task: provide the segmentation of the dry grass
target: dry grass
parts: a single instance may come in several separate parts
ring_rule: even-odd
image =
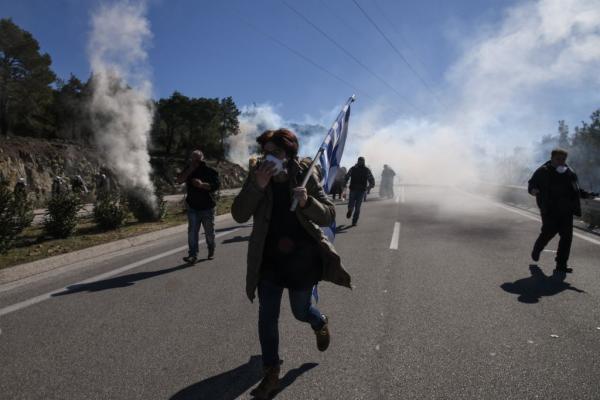
[[[82,249],[93,246],[139,235],[163,229],[186,223],[187,219],[182,203],[169,204],[165,218],[161,221],[157,222],[141,223],[137,222],[130,216],[124,225],[118,229],[106,231],[100,230],[90,217],[81,219],[73,236],[65,239],[55,239],[43,237],[43,227],[37,226],[27,228],[17,239],[14,247],[5,254],[0,255],[0,269]],[[218,203],[217,208],[217,215],[225,214],[230,212],[233,197],[222,197]]]

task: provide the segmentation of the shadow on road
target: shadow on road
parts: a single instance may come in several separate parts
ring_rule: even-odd
[[[250,236],[239,236],[239,235],[232,238],[224,240],[222,243],[224,244],[237,243],[241,242],[245,242],[249,241]]]
[[[353,227],[351,225],[347,225],[343,224],[338,226],[337,225],[335,232],[336,234],[345,233],[345,231]]]
[[[176,393],[170,400],[207,400],[211,399],[228,400],[234,400],[253,387],[262,379],[262,370],[261,357],[257,355],[250,357],[248,362],[236,368],[206,379],[192,385]],[[282,388],[277,394],[281,393],[286,388],[293,384],[296,379],[304,373],[319,365],[315,363],[306,363],[299,367],[291,370],[281,379]]]
[[[76,284],[66,287],[64,291],[52,294],[52,297],[62,296],[72,294],[83,292],[96,292],[109,289],[122,288],[134,285],[136,282],[147,279],[184,269],[191,266],[188,264],[181,264],[177,266],[165,269],[145,272],[141,272],[118,276],[113,278],[87,283]],[[206,261],[206,259],[197,260],[197,263]]]
[[[518,301],[530,304],[538,303],[542,297],[546,297],[553,296],[567,290],[571,290],[581,294],[586,292],[579,289],[564,281],[566,274],[555,271],[552,276],[546,276],[542,270],[536,265],[529,265],[531,276],[512,282],[503,283],[500,287],[507,292],[519,295]]]

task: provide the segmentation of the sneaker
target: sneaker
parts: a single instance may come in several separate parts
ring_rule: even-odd
[[[322,315],[323,321],[324,319],[324,324],[322,328],[314,331],[316,336],[317,347],[319,351],[324,352],[329,347],[330,341],[330,333],[328,327],[328,316]]]
[[[188,257],[183,257],[183,261],[190,265],[194,265],[196,263],[197,259],[195,256],[186,256]]]
[[[540,258],[540,251],[537,251],[534,249],[531,254],[531,257],[533,261],[538,262]]]
[[[356,227],[357,226],[357,222],[352,222],[352,227]]]
[[[347,214],[346,215],[347,219],[351,218],[352,216],[352,210],[348,210]]]
[[[208,259],[213,259],[214,257],[215,252],[215,248],[214,247],[210,247],[208,250]]]

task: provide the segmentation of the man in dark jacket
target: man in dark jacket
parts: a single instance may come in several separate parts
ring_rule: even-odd
[[[352,218],[352,226],[356,226],[360,215],[361,206],[367,191],[375,186],[375,180],[369,168],[365,164],[365,160],[363,157],[359,157],[357,162],[346,174],[344,187],[346,186],[350,180],[349,191],[350,191],[349,196],[347,218]]]
[[[189,165],[177,178],[177,183],[181,184],[185,182],[187,191],[186,200],[188,211],[188,239],[189,251],[188,256],[182,259],[189,264],[194,264],[197,260],[199,237],[199,230],[201,225],[203,226],[208,250],[208,258],[213,259],[215,250],[215,235],[214,224],[216,203],[214,198],[214,194],[220,187],[219,177],[217,171],[207,166],[204,160],[203,153],[199,150],[195,150],[191,156],[191,161]]]
[[[573,216],[581,216],[581,207],[580,198],[589,198],[591,194],[579,188],[577,174],[566,165],[566,161],[568,154],[566,150],[556,149],[551,152],[551,160],[547,162],[537,169],[529,181],[528,190],[531,195],[535,196],[542,218],[542,225],[541,232],[535,243],[531,256],[533,260],[537,262],[543,249],[557,233],[560,237],[556,259],[556,271],[565,273],[573,271],[567,265],[571,247],[573,232]]]

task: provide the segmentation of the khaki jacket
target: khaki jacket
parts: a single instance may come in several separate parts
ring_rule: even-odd
[[[263,191],[256,182],[256,167],[251,169],[247,178],[240,192],[236,197],[232,206],[232,216],[239,223],[244,223],[253,217],[253,227],[249,242],[247,258],[246,291],[248,298],[253,301],[260,278],[260,270],[265,242],[268,231],[272,208],[273,197],[270,184]],[[329,227],[335,220],[335,206],[326,196],[315,172],[307,184],[307,190],[309,199],[304,209],[297,207],[296,214],[299,221],[305,230],[320,244],[323,262],[323,274],[322,279],[351,289],[351,277],[343,268],[341,261],[332,244],[324,235],[319,227]],[[308,168],[309,162],[305,161],[289,160],[288,165],[290,196],[293,189],[299,186],[304,175]]]

